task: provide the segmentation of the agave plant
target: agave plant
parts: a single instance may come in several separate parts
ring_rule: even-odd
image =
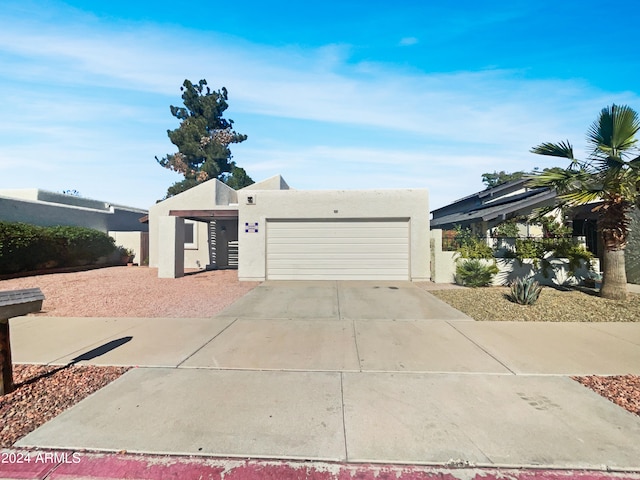
[[[510,285],[510,292],[509,299],[514,302],[521,305],[532,305],[537,301],[542,290],[542,286],[531,277],[527,278],[519,278],[513,281]]]

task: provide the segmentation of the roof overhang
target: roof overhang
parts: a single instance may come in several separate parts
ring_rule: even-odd
[[[169,215],[191,220],[203,222],[209,222],[218,219],[238,219],[238,209],[218,209],[216,210],[170,210]]]
[[[495,220],[500,218],[505,219],[511,215],[528,215],[533,209],[543,207],[555,203],[556,195],[555,191],[551,190],[545,190],[543,191],[531,192],[511,198],[508,197],[504,200],[509,200],[496,205],[489,204],[484,208],[477,209],[469,212],[457,213],[452,214],[431,220],[431,228],[447,228],[455,224],[466,225],[477,222]]]

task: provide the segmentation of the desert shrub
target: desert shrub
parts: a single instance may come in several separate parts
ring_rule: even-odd
[[[542,288],[537,281],[530,277],[528,278],[519,278],[513,281],[510,286],[510,294],[508,295],[509,299],[515,303],[522,305],[532,305],[537,301],[542,290]]]
[[[484,264],[480,259],[464,259],[456,263],[456,283],[471,287],[481,287],[491,285],[494,275],[498,273],[499,270],[495,262],[488,265]]]
[[[55,266],[65,267],[92,263],[100,257],[108,255],[115,250],[114,240],[103,232],[83,227],[67,226],[43,227],[21,223],[5,222],[0,222],[0,273],[11,273]]]
[[[594,255],[581,245],[575,244],[571,238],[530,238],[526,239],[516,239],[515,257],[521,265],[525,259],[532,259],[536,270],[540,269],[546,279],[549,275],[549,270],[554,268],[548,259],[551,258],[565,258],[569,260],[569,270],[572,275],[575,270],[580,267],[582,262],[590,262]]]

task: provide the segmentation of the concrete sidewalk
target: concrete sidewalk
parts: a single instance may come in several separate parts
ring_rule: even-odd
[[[640,323],[475,322],[462,320],[345,320],[309,319],[301,320],[218,317],[211,319],[72,318],[22,317],[11,320],[13,360],[17,363],[64,365],[93,350],[93,358],[78,362],[82,364],[123,366],[292,371],[376,372],[590,375],[640,374]]]
[[[92,364],[144,366],[133,370],[16,443],[23,447],[108,450],[150,453],[359,462],[516,467],[578,468],[640,471],[640,419],[567,377],[576,374],[640,374],[640,323],[565,324],[559,323],[475,322],[410,283],[332,282],[266,282],[213,319],[61,319],[27,317],[11,320],[14,362],[63,364],[93,350]]]

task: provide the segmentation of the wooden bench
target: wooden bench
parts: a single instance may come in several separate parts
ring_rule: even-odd
[[[11,318],[24,315],[41,310],[43,301],[46,298],[39,288],[6,291],[0,291],[0,396],[10,393],[14,388],[13,383],[9,320]]]

